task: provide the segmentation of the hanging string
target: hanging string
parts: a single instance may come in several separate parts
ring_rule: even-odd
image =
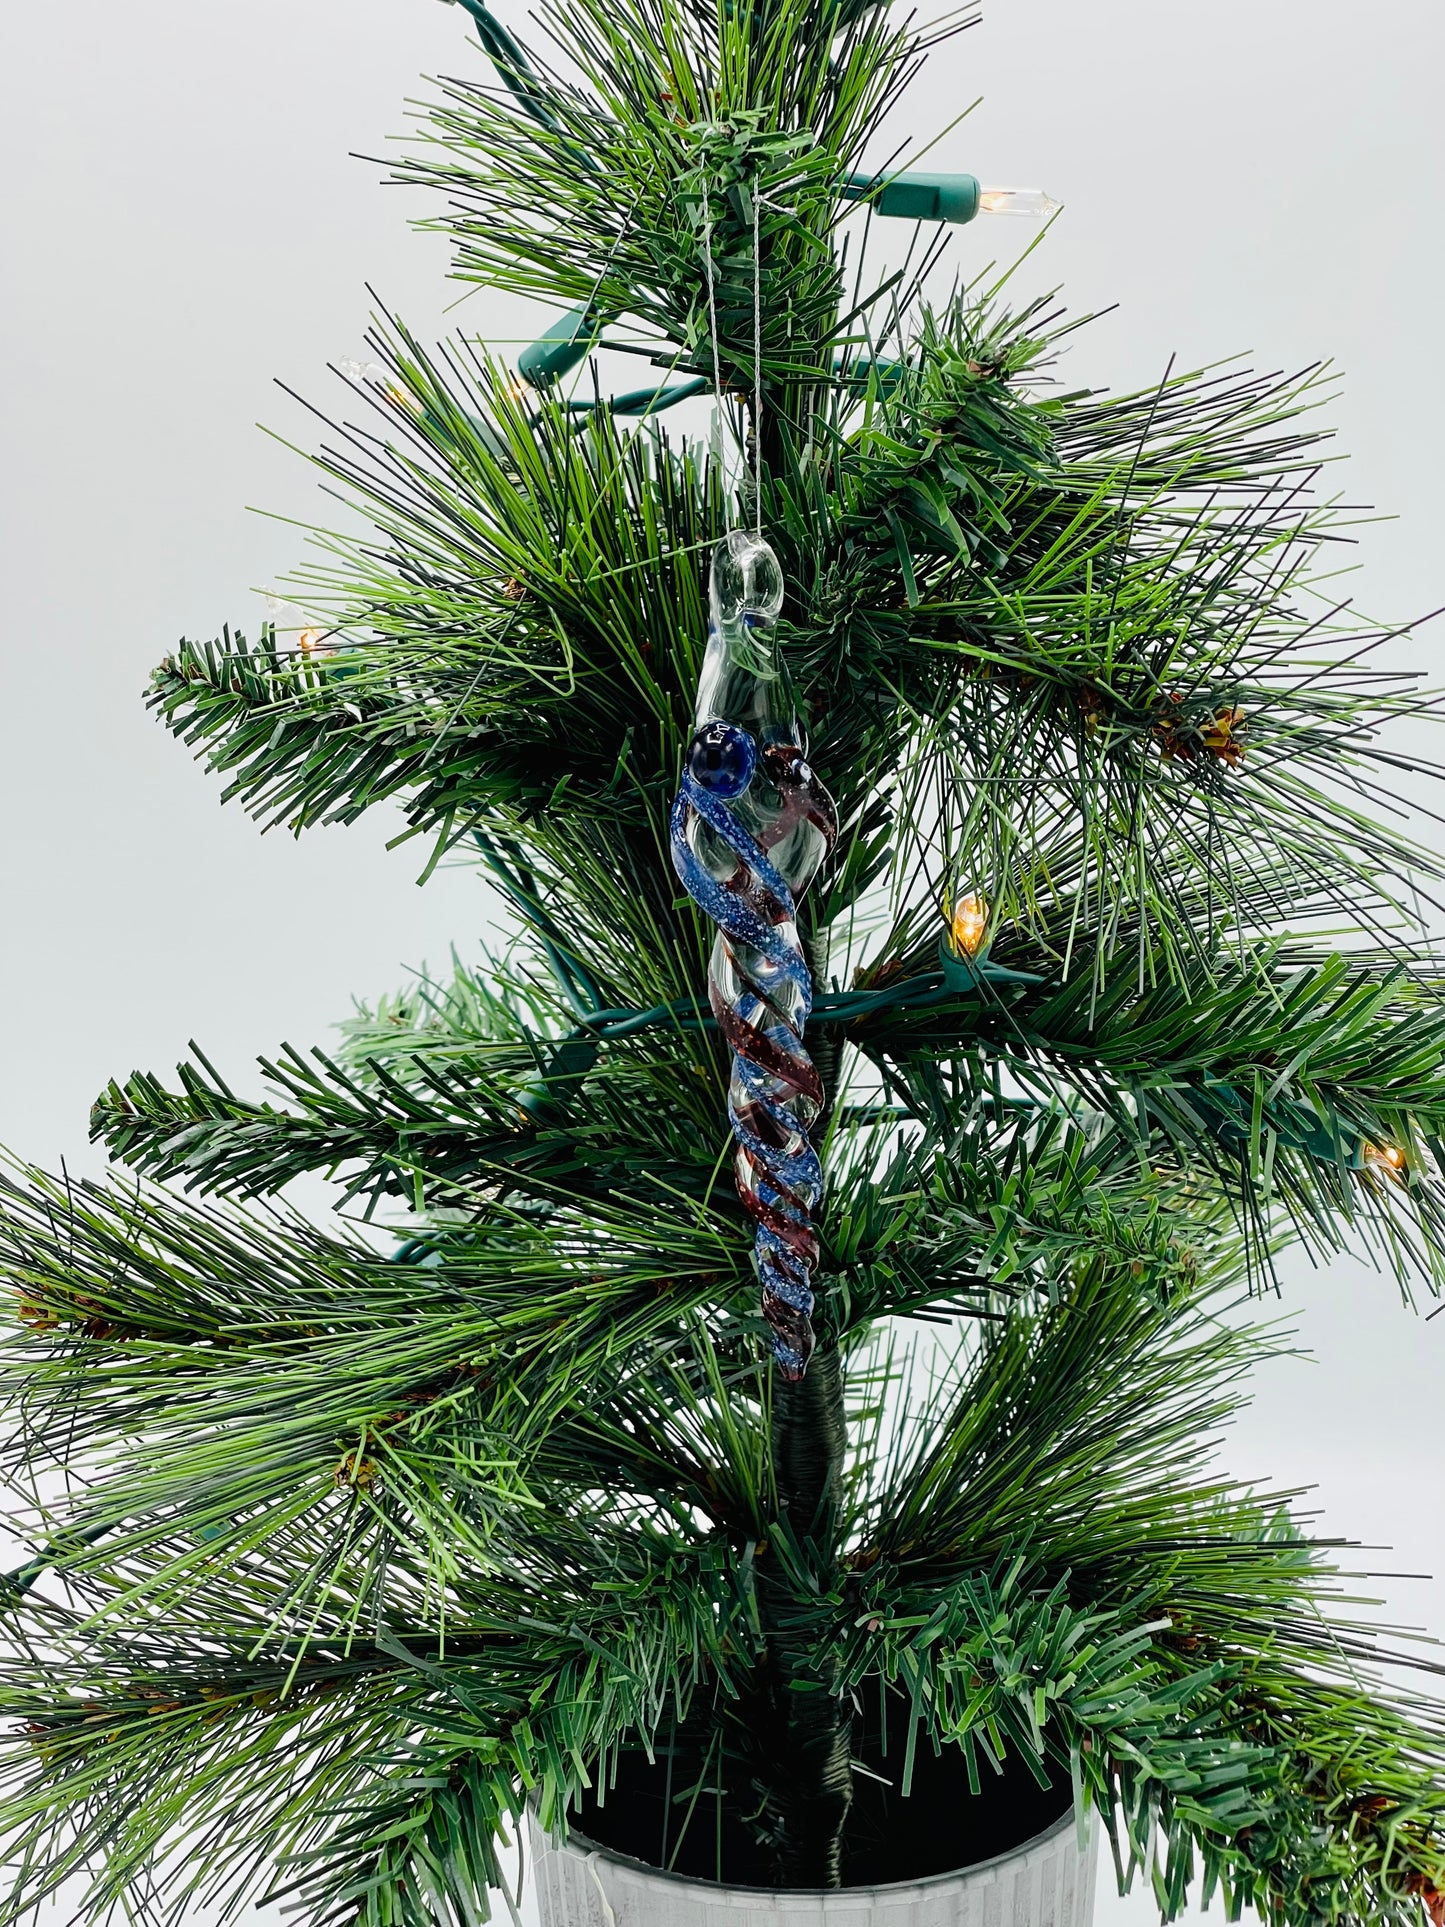
[[[699,168],[702,185],[703,238],[708,316],[713,368],[715,425],[715,458],[723,470],[722,485],[725,530],[730,531],[733,525],[732,502],[722,457],[723,435],[723,393],[721,377],[716,300],[716,276],[712,242],[713,232],[710,199],[710,183],[705,169]]]
[[[762,357],[760,224],[761,196],[757,193],[755,183],[752,195],[753,261],[753,319],[754,389],[753,412],[755,517],[756,535],[761,542],[763,531],[763,511],[761,477],[762,463],[763,378]]]
[[[763,441],[763,392],[761,258],[761,208],[763,197],[754,191],[752,195],[752,282],[754,386],[752,416],[755,529],[759,541],[763,533],[762,455]],[[716,425],[715,455],[721,465],[724,404],[716,300],[716,269],[713,245],[714,226],[711,211],[710,182],[705,168],[699,167],[702,190],[702,232]],[[725,528],[731,531],[734,521],[732,496],[724,485]]]

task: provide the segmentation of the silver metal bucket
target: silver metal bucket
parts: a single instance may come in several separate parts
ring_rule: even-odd
[[[773,1927],[777,1923],[805,1927],[1092,1927],[1098,1824],[1090,1825],[1088,1846],[1080,1847],[1072,1811],[1042,1834],[1003,1855],[949,1874],[883,1886],[821,1891],[732,1888],[667,1873],[603,1848],[574,1831],[563,1844],[547,1837],[529,1808],[528,1831],[541,1927]]]

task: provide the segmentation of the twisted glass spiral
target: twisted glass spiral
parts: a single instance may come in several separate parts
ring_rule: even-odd
[[[812,1278],[820,1252],[812,1218],[822,1196],[822,1167],[808,1135],[824,1104],[823,1084],[801,1041],[812,1003],[812,982],[796,927],[796,905],[837,834],[834,804],[804,758],[798,726],[788,712],[773,630],[782,601],[782,573],[771,548],[759,538],[735,530],[714,551],[710,583],[710,625],[693,734],[670,824],[673,865],[689,893],[718,928],[709,963],[709,1003],[733,1053],[728,1112],[736,1142],[735,1177],[742,1202],[756,1222],[755,1257],[775,1357],[785,1378],[801,1380],[814,1344]]]

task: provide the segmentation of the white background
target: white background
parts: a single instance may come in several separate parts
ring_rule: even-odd
[[[396,820],[264,839],[141,708],[146,672],[178,637],[260,624],[254,587],[273,584],[301,555],[299,532],[246,507],[302,518],[327,513],[304,464],[255,430],[258,419],[304,443],[307,423],[271,378],[325,395],[325,360],[359,352],[371,284],[423,334],[458,325],[494,340],[533,332],[514,306],[477,295],[445,321],[444,245],[405,226],[423,208],[347,152],[381,153],[422,73],[477,71],[462,11],[427,0],[10,1],[0,82],[4,553],[0,713],[1,1141],[36,1161],[94,1170],[86,1111],[107,1077],[141,1066],[167,1073],[193,1035],[228,1073],[285,1040],[320,1043],[353,994],[372,995],[453,943],[473,955],[484,913],[472,878],[444,871],[418,892],[416,845],[386,853]],[[1357,594],[1369,610],[1397,622],[1445,601],[1442,482],[1440,12],[1429,0],[1214,0],[998,0],[985,24],[939,53],[902,126],[933,131],[981,93],[986,102],[926,163],[1047,188],[1068,204],[1033,278],[1060,287],[1075,312],[1120,304],[1074,350],[1077,379],[1135,387],[1158,377],[1171,353],[1189,365],[1244,350],[1268,369],[1333,357],[1347,376],[1337,408],[1345,494],[1401,515],[1363,532]],[[1437,1444],[1445,1328],[1403,1314],[1390,1285],[1340,1265],[1326,1278],[1290,1273],[1284,1306],[1316,1360],[1272,1366],[1226,1454],[1239,1473],[1315,1487],[1325,1528],[1395,1551],[1371,1556],[1393,1572],[1430,1572],[1445,1523]],[[1442,1587],[1395,1578],[1379,1588],[1395,1618],[1445,1631]],[[973,268],[1020,234],[981,220],[958,237],[957,260]],[[1398,657],[1433,674],[1438,644],[1429,630],[1398,645]],[[1102,1895],[1101,1922],[1144,1921],[1149,1901]]]

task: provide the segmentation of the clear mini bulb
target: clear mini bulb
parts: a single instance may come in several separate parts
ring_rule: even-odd
[[[374,360],[363,361],[352,358],[342,358],[333,365],[338,373],[354,386],[368,388],[386,397],[415,415],[421,413],[421,406],[416,397],[410,390],[401,385],[391,370]]]
[[[977,958],[988,928],[989,907],[985,900],[976,895],[968,895],[961,899],[955,907],[950,922],[950,932],[955,953],[969,959]]]
[[[1062,205],[1043,190],[1036,188],[986,187],[980,190],[979,207],[980,212],[1042,218],[1056,212]]]
[[[362,361],[355,358],[347,357],[338,360],[335,364],[337,372],[354,385],[385,388],[391,378],[388,371],[376,361]]]

